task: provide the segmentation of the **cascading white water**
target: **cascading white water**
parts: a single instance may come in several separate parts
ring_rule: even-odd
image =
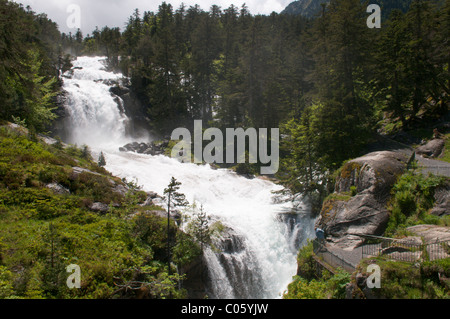
[[[65,74],[64,88],[67,93],[66,109],[70,115],[69,143],[85,144],[93,147],[108,146],[114,148],[117,143],[125,142],[126,140],[124,132],[127,118],[118,108],[117,98],[110,93],[110,82],[119,82],[123,75],[105,71],[104,58],[98,57],[79,57],[73,64],[73,69]]]
[[[205,255],[211,281],[211,294],[216,298],[278,298],[296,273],[296,249],[311,237],[314,220],[307,214],[291,214],[294,210],[293,203],[289,201],[275,202],[273,192],[282,189],[270,181],[258,178],[248,179],[237,175],[233,172],[222,169],[214,170],[207,165],[183,164],[169,157],[118,152],[119,147],[130,141],[125,135],[125,126],[127,119],[117,103],[117,98],[110,93],[108,81],[118,81],[122,75],[104,71],[104,57],[79,57],[74,63],[73,75],[67,75],[64,86],[68,94],[66,106],[71,118],[70,136],[69,141],[78,145],[87,144],[92,148],[94,154],[104,151],[107,164],[106,168],[114,174],[132,180],[137,179],[138,183],[147,191],[152,191],[162,194],[172,176],[182,183],[181,190],[191,203],[203,204],[205,211],[211,216],[218,219],[232,231],[224,241],[223,250],[219,252],[206,248]]]

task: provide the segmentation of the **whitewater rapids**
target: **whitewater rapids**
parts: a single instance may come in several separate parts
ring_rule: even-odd
[[[308,217],[307,211],[299,212],[307,217],[294,220],[294,224],[289,226],[279,218],[280,214],[293,213],[296,209],[291,201],[274,201],[275,197],[274,192],[283,188],[270,181],[260,178],[248,179],[224,169],[213,169],[208,165],[183,164],[174,159],[168,157],[119,152],[118,148],[133,140],[125,135],[128,120],[121,106],[120,98],[110,92],[111,86],[120,81],[123,75],[105,71],[105,57],[79,57],[74,63],[74,69],[65,75],[64,88],[67,93],[67,101],[65,106],[70,118],[68,142],[79,145],[89,145],[95,157],[102,151],[106,159],[106,169],[115,175],[138,183],[146,191],[154,191],[161,195],[173,176],[182,183],[180,191],[185,194],[190,203],[202,204],[206,212],[238,234],[243,251],[219,254],[207,248],[205,255],[212,283],[211,288],[214,298],[279,298],[296,273],[296,250],[311,237],[314,220]],[[229,278],[237,275],[251,277],[245,284],[255,286],[238,292],[235,286],[239,278]],[[226,263],[233,264],[233,272]],[[148,140],[141,140],[138,142],[151,142]],[[242,268],[238,274],[235,270]]]

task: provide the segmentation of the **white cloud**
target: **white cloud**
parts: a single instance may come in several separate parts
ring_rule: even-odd
[[[119,27],[123,28],[128,18],[133,12],[136,7],[141,11],[157,11],[159,6],[164,0],[62,0],[13,0],[16,2],[21,3],[25,6],[30,5],[33,10],[38,13],[46,13],[48,17],[58,24],[62,32],[73,32],[77,30],[67,28],[67,19],[71,13],[67,13],[67,9],[70,4],[76,4],[80,6],[81,10],[81,28],[85,34],[92,32],[96,25],[100,28],[106,25],[112,27]],[[206,12],[214,3],[223,9],[227,8],[232,4],[240,8],[244,2],[252,14],[269,14],[274,11],[279,12],[283,10],[292,0],[166,0],[167,3],[171,3],[176,10],[183,3],[188,7],[197,4]]]

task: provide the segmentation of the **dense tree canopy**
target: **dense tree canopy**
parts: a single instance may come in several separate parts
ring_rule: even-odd
[[[43,129],[55,116],[52,111],[54,107],[54,98],[59,90],[58,73],[62,61],[60,47],[60,34],[56,24],[47,18],[45,14],[36,15],[28,6],[25,10],[21,5],[4,0],[0,0],[0,100],[0,119],[12,121],[14,119],[36,129]]]
[[[1,0],[0,56],[1,118],[9,120],[13,117],[38,128],[53,120],[52,103],[58,83],[55,77],[67,62],[63,55],[106,55],[112,68],[119,70],[130,79],[131,87],[151,121],[150,125],[167,133],[180,126],[192,127],[194,119],[203,119],[204,127],[283,128],[284,138],[281,176],[309,176],[307,180],[295,178],[285,182],[295,189],[308,189],[319,183],[318,176],[325,176],[340,166],[342,162],[357,155],[372,133],[384,125],[401,129],[409,129],[441,117],[448,113],[449,80],[449,29],[450,0],[427,1],[419,0],[397,2],[396,8],[388,1],[380,1],[381,7],[391,13],[380,29],[370,29],[367,25],[367,3],[357,0],[332,0],[322,7],[321,13],[313,19],[288,14],[252,15],[245,5],[222,8],[214,5],[207,11],[197,6],[174,8],[164,1],[156,12],[133,12],[124,29],[104,27],[84,36],[81,31],[60,35],[56,25],[45,17],[7,1]]]
[[[377,1],[383,9],[382,29],[370,29],[367,25],[367,3],[359,0],[330,0],[313,20],[290,14],[251,15],[245,5],[239,8],[233,5],[224,9],[214,5],[206,12],[198,6],[174,8],[169,4],[163,2],[157,12],[134,12],[122,34],[115,32],[114,41],[101,42],[110,31],[106,28],[96,36],[85,38],[85,44],[97,40],[97,47],[113,61],[118,61],[123,73],[130,76],[133,90],[137,94],[155,126],[169,131],[180,125],[191,127],[194,119],[202,119],[205,127],[281,127],[284,131],[282,168],[279,177],[295,190],[323,192],[329,175],[346,160],[357,155],[373,133],[383,125],[394,123],[396,128],[409,129],[441,117],[448,112],[449,78],[449,15],[450,1]],[[107,49],[106,44],[115,43],[115,50]]]

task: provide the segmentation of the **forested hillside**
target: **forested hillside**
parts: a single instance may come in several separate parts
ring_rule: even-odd
[[[312,21],[300,16],[273,13],[269,16],[251,15],[245,6],[240,8],[233,6],[223,9],[213,5],[208,12],[197,6],[174,8],[169,4],[161,3],[158,12],[133,12],[124,31],[105,27],[84,38],[70,39],[72,52],[107,55],[113,65],[130,77],[132,87],[155,126],[169,131],[180,125],[192,125],[192,119],[203,119],[206,124],[217,127],[281,127],[289,138],[284,140],[283,169],[279,175],[293,190],[326,192],[323,181],[346,160],[355,156],[380,127],[389,132],[412,129],[439,119],[448,112],[449,76],[449,28],[450,0],[438,5],[433,2],[420,0],[413,1],[408,12],[394,10],[381,29],[368,29],[366,22],[367,18],[366,7],[358,0],[331,0],[324,13]]]
[[[40,130],[44,129],[47,124],[56,117],[52,111],[55,107],[56,97],[60,88],[60,82],[58,81],[59,71],[63,66],[63,61],[60,43],[61,35],[56,24],[49,19],[45,14],[35,14],[30,7],[25,9],[12,1],[0,0],[0,7],[0,60],[0,119],[12,121],[14,117],[18,122],[25,123],[31,127]]]

